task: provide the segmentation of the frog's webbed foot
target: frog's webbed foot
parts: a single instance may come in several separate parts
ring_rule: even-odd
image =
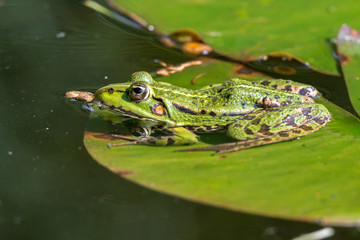
[[[107,145],[109,148],[118,146],[131,145],[140,144],[138,143],[140,139],[135,137],[125,135],[117,134],[111,133],[113,134],[109,134],[111,137],[119,139],[127,140],[129,142],[114,143],[110,143],[110,141]]]

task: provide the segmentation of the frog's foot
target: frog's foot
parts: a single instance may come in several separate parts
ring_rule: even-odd
[[[182,145],[186,145],[198,143],[199,141],[198,136],[193,133],[185,128],[181,127],[174,128],[170,128],[163,131],[165,133],[169,136],[160,136],[154,137],[150,136],[136,137],[118,134],[111,134],[112,137],[118,138],[130,141],[131,142],[113,143],[108,144],[109,147],[140,144],[141,145],[163,146]]]
[[[109,148],[118,146],[131,145],[140,144],[137,142],[141,139],[134,137],[120,134],[113,133],[109,134],[111,137],[126,140],[129,142],[113,143],[108,143],[107,145]]]

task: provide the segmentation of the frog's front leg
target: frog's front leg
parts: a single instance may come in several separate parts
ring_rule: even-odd
[[[260,109],[237,120],[228,126],[227,135],[239,141],[238,142],[228,143],[205,147],[189,149],[185,151],[194,151],[213,150],[222,153],[240,150],[256,146],[264,145],[293,139],[302,137],[312,133],[318,130],[327,124],[331,119],[331,115],[323,105],[315,103],[307,103],[303,104],[297,104],[275,108],[264,109]]]
[[[113,137],[117,137],[123,139],[128,140],[131,142],[117,143],[109,144],[110,147],[136,144],[147,145],[163,146],[176,145],[188,145],[198,143],[199,139],[197,135],[183,127],[178,127],[174,128],[170,128],[161,130],[168,135],[164,136],[160,136],[154,137],[149,135],[140,137],[141,138],[129,137],[112,134]]]

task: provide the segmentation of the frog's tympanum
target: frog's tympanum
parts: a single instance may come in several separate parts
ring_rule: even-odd
[[[107,110],[113,113],[137,119],[142,122],[147,131],[138,138],[133,138],[131,144],[164,145],[182,145],[198,143],[199,139],[193,132],[201,133],[222,130],[230,137],[237,141],[212,146],[189,149],[184,150],[215,150],[219,152],[230,152],[256,146],[289,140],[302,137],[320,129],[331,120],[331,113],[322,105],[314,102],[313,98],[319,97],[319,93],[314,87],[287,80],[264,80],[252,82],[235,78],[228,80],[221,84],[214,84],[195,90],[178,87],[168,83],[154,81],[148,72],[137,72],[133,74],[130,82],[114,84],[109,85],[98,90],[95,94],[94,102],[100,111]],[[163,129],[164,135],[159,136],[151,136],[151,129]]]

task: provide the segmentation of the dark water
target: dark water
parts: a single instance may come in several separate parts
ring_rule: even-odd
[[[85,150],[82,142],[84,129],[87,119],[87,114],[76,110],[64,101],[63,94],[69,90],[89,88],[95,89],[108,83],[128,79],[131,73],[137,70],[152,70],[154,66],[153,59],[157,58],[174,63],[182,58],[157,46],[152,41],[107,24],[97,14],[81,5],[78,1],[62,0],[55,1],[35,0],[0,0],[0,84],[1,88],[0,121],[1,136],[0,187],[0,239],[206,239],[290,239],[301,234],[319,229],[319,225],[288,221],[233,212],[189,202],[149,190],[124,180],[96,163]],[[360,239],[359,231],[353,228],[336,228],[336,234],[332,239]]]

